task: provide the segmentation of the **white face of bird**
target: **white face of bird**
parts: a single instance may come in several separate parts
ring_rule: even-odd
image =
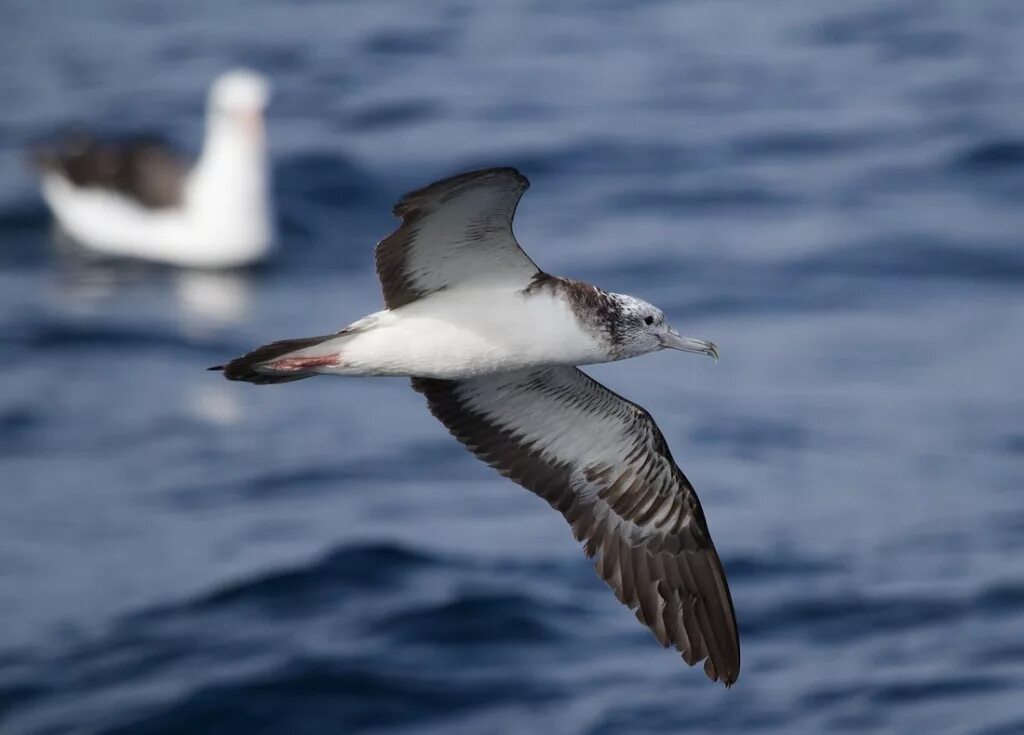
[[[712,356],[717,363],[718,353],[715,344],[709,341],[697,338],[685,337],[669,325],[663,311],[641,299],[626,295],[612,294],[619,306],[619,326],[616,337],[624,356],[634,356],[666,349],[672,349]]]

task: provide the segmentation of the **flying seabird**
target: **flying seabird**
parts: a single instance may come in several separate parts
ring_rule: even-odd
[[[63,231],[82,246],[106,255],[137,258],[189,267],[210,268],[240,267],[260,260],[270,252],[273,238],[273,220],[263,113],[269,98],[269,85],[263,77],[249,70],[236,70],[217,77],[209,92],[205,137],[201,154],[193,167],[159,138],[142,136],[109,142],[78,132],[34,151],[33,160],[40,174],[43,196]]]
[[[704,659],[705,674],[730,686],[738,677],[740,664],[738,632],[727,581],[694,489],[674,461],[664,438],[648,411],[605,388],[575,366],[613,361],[669,348],[718,357],[714,343],[682,336],[669,326],[662,311],[637,297],[607,292],[590,284],[546,274],[522,251],[512,232],[512,218],[529,181],[513,168],[494,168],[456,175],[404,196],[393,209],[402,225],[376,246],[376,264],[386,307],[331,335],[277,341],[218,367],[228,379],[263,384],[283,383],[322,374],[356,376],[406,376],[426,399],[430,411],[479,459],[538,495],[563,514],[600,575],[664,646],[675,646],[690,666]]]

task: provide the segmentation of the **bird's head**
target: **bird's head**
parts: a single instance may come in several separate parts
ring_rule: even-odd
[[[632,357],[668,348],[712,356],[717,363],[718,353],[715,344],[706,340],[682,336],[679,332],[670,326],[662,310],[643,300],[635,297],[621,294],[609,294],[616,306],[615,328],[613,339],[622,357]]]
[[[270,87],[266,78],[250,70],[237,69],[223,74],[216,79],[211,87],[209,98],[209,115],[215,124],[238,131],[241,136],[262,139],[263,131],[263,114],[270,97]]]

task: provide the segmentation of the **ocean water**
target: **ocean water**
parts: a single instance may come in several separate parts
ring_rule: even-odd
[[[2,734],[337,733],[1024,733],[1024,21],[1022,3],[745,1],[544,3],[251,1],[69,2],[6,3],[0,33],[7,60],[0,82],[0,726]],[[721,363],[671,353],[590,369],[592,375],[651,410],[700,496],[730,579],[744,650],[740,681],[728,692],[662,649],[597,579],[558,513],[474,460],[432,419],[406,381],[320,379],[267,388],[226,382],[203,368],[276,338],[325,333],[380,307],[371,246],[394,226],[388,207],[404,191],[468,167],[515,164],[532,180],[515,222],[520,242],[544,268],[653,300],[684,333],[717,341]],[[251,273],[203,274],[88,260],[59,241],[22,159],[26,145],[68,125],[163,132],[188,151],[198,148],[205,85],[219,71],[243,62],[270,75],[276,90],[269,118],[282,247],[274,261]]]

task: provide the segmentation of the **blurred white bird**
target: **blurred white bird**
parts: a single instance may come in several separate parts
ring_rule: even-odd
[[[159,139],[142,136],[110,143],[79,133],[34,151],[33,160],[41,176],[42,194],[64,232],[84,247],[101,253],[198,268],[227,268],[248,265],[263,259],[272,249],[274,230],[266,138],[263,116],[271,92],[265,78],[249,70],[234,70],[216,78],[209,92],[205,138],[200,158],[191,166]]]

